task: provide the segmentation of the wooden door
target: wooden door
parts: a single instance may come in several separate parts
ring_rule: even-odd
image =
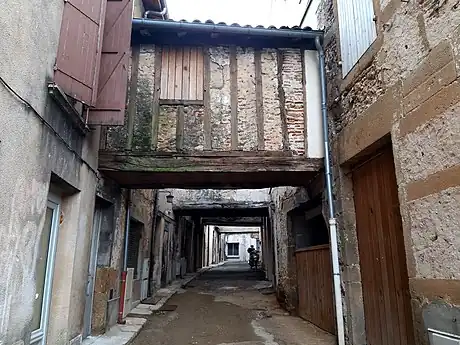
[[[392,151],[390,147],[358,167],[353,172],[354,195],[356,214],[357,231],[363,294],[367,341],[367,345],[410,345],[414,344],[412,319],[403,234]]]

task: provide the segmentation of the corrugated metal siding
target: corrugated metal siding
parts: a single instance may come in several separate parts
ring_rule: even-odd
[[[343,76],[346,76],[353,67],[374,41],[376,38],[376,27],[374,19],[373,0],[337,0],[338,6],[339,25],[342,66]]]
[[[63,17],[61,27],[60,38],[55,67],[54,81],[58,85],[69,95],[78,100],[86,104],[95,105],[101,52],[101,41],[100,36],[102,36],[106,5],[106,0],[69,0],[64,3]]]
[[[128,67],[130,50],[131,28],[131,16],[133,4],[132,0],[108,0],[105,20],[101,63],[98,92],[95,108],[90,111],[90,115],[88,119],[88,124],[101,125],[124,125],[124,119],[128,78]]]

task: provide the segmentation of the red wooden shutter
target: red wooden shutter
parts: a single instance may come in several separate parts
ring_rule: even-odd
[[[64,6],[58,50],[55,67],[54,80],[56,84],[62,88],[65,93],[74,98],[88,105],[94,105],[96,98],[97,86],[101,52],[101,36],[102,36],[106,4],[106,0],[68,0],[64,2]]]
[[[107,7],[103,41],[101,64],[99,79],[98,95],[95,108],[90,110],[90,114],[88,120],[88,124],[99,125],[123,125],[125,109],[128,78],[128,66],[130,53],[130,49],[132,10],[132,0],[108,0]]]

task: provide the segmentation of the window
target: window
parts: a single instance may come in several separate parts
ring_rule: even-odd
[[[228,256],[239,256],[239,243],[229,243],[227,244],[228,252]]]
[[[199,47],[162,47],[161,83],[160,100],[162,104],[189,103],[203,103],[203,83],[204,73],[203,50]]]
[[[376,39],[376,24],[374,18],[373,0],[337,0],[340,40],[342,67],[342,72],[344,77],[346,76],[361,57]]]
[[[34,345],[41,345],[46,344],[46,337],[48,325],[50,308],[52,287],[57,241],[59,226],[59,198],[50,194],[46,209],[44,226],[42,230],[39,242],[38,254],[36,260],[35,276],[36,278],[36,293],[33,307],[32,326],[32,331],[30,343]]]

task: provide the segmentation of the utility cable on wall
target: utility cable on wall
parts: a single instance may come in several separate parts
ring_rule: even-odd
[[[53,132],[54,136],[58,138],[66,147],[69,151],[73,153],[84,165],[98,177],[97,171],[85,160],[83,158],[77,151],[73,149],[61,135],[45,120],[31,104],[20,95],[0,76],[0,81],[5,88],[11,93],[36,115],[42,123],[44,125]]]

